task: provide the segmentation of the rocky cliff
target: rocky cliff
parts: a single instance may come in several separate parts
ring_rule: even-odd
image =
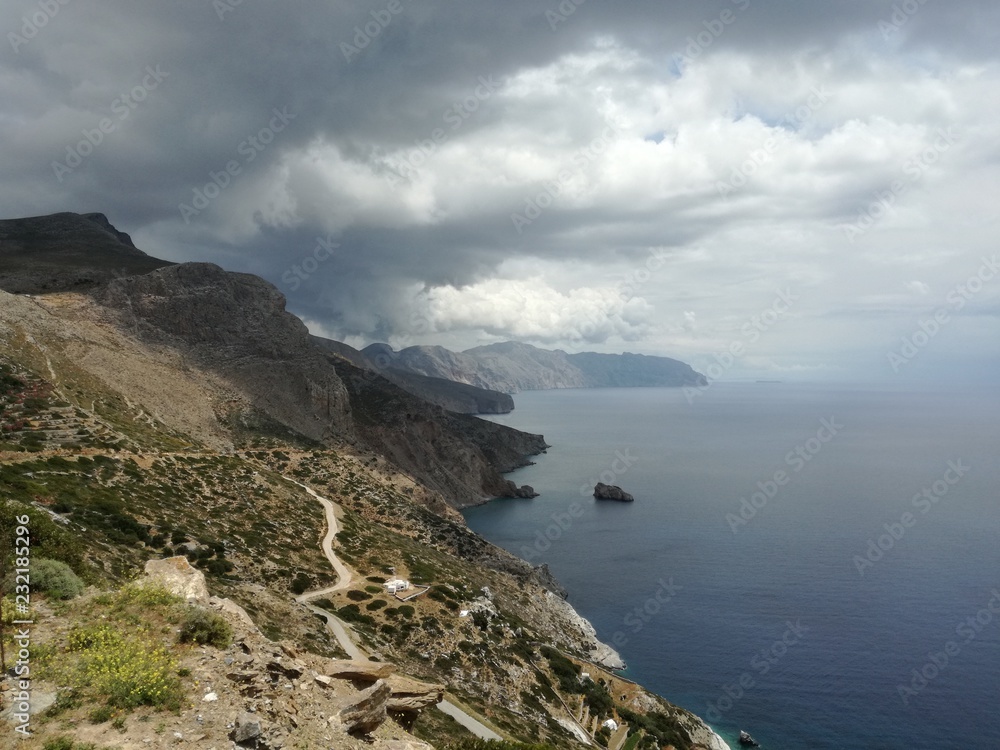
[[[486,389],[444,378],[427,376],[391,367],[391,358],[376,347],[366,354],[340,342],[314,336],[313,341],[319,346],[352,363],[357,367],[377,373],[404,390],[422,399],[438,405],[449,411],[465,414],[496,414],[509,413],[515,406],[510,394]]]
[[[541,390],[561,388],[620,387],[670,387],[703,385],[707,380],[685,363],[670,358],[627,353],[619,355],[588,352],[572,354],[559,350],[546,350],[522,343],[507,342],[455,352],[436,346],[414,346],[396,352],[384,344],[373,344],[362,351],[369,358],[377,357],[392,369],[428,377],[444,378],[490,390],[511,393],[527,390]]]

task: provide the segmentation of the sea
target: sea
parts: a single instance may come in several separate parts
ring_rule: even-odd
[[[623,656],[628,677],[704,718],[735,750],[740,729],[748,731],[766,750],[908,750],[914,748],[990,750],[1000,747],[1000,395],[996,389],[717,382],[704,389],[652,388],[550,390],[515,394],[515,411],[489,419],[544,436],[552,448],[508,477],[541,493],[536,499],[500,499],[464,512],[470,528],[533,564],[547,563],[569,593],[569,600]],[[631,504],[593,499],[598,481],[619,486],[636,498]]]

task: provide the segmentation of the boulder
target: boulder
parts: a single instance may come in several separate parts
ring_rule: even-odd
[[[161,586],[170,592],[185,599],[190,603],[205,605],[210,601],[204,574],[190,565],[186,557],[177,556],[169,558],[149,560],[145,565],[145,573],[150,582]]]
[[[371,682],[389,677],[395,670],[394,665],[384,662],[379,662],[352,660],[329,660],[323,670],[326,675],[338,679],[367,681]]]
[[[611,500],[621,502],[630,502],[634,501],[634,497],[617,486],[605,484],[600,482],[595,485],[594,492],[594,497],[600,499]]]
[[[244,743],[254,740],[260,736],[262,731],[260,721],[258,716],[252,713],[244,712],[239,715],[235,721],[235,725],[229,736],[232,741],[238,744]]]
[[[336,717],[346,732],[356,734],[367,734],[373,731],[387,719],[387,703],[391,693],[389,685],[383,680],[378,680],[372,685],[349,699],[337,712]]]
[[[410,712],[415,712],[436,704],[443,699],[444,685],[428,683],[400,675],[394,675],[387,680],[391,693],[386,706],[389,711]]]

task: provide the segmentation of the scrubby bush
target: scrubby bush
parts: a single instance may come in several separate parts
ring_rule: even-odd
[[[200,645],[211,645],[221,649],[226,648],[231,643],[233,635],[232,628],[224,618],[213,612],[199,608],[191,608],[186,612],[181,626],[179,640],[184,643],[196,643]]]
[[[65,562],[42,558],[32,561],[31,572],[30,576],[32,589],[43,592],[55,598],[62,599],[70,599],[79,595],[84,590],[84,583]]]
[[[303,572],[299,572],[293,580],[291,584],[291,590],[295,595],[299,595],[308,590],[312,583],[312,578]]]
[[[133,708],[141,705],[160,706],[179,706],[181,691],[176,675],[177,663],[165,648],[151,645],[148,634],[139,633],[138,637],[128,637],[107,625],[75,629],[69,636],[69,651],[80,653],[77,668],[82,681],[106,699],[109,705],[121,708]]]

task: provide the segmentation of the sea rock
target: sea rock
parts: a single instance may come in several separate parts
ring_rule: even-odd
[[[600,482],[595,485],[594,492],[594,497],[600,499],[611,500],[621,502],[630,502],[634,501],[634,497],[617,486],[605,484]]]
[[[387,719],[387,703],[392,691],[385,680],[378,680],[372,685],[351,698],[338,712],[336,717],[346,732],[356,734],[368,734],[380,726]]]
[[[209,597],[204,574],[190,565],[186,557],[177,556],[169,558],[149,560],[145,565],[145,573],[151,582],[162,586],[170,592],[184,598],[188,601],[204,605],[208,603]]]
[[[347,680],[374,681],[387,678],[395,672],[395,666],[389,663],[381,662],[346,660],[329,660],[324,669],[325,674],[331,677]]]

